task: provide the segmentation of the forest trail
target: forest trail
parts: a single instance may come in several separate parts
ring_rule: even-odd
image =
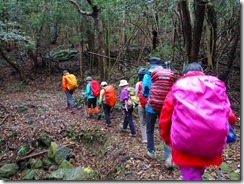
[[[66,100],[65,95],[61,89],[59,82],[45,89],[24,89],[14,92],[2,92],[0,99],[1,109],[4,113],[3,116],[9,116],[5,119],[2,119],[0,137],[4,137],[8,140],[6,144],[1,143],[0,145],[6,154],[5,157],[1,155],[0,164],[12,162],[18,157],[16,154],[22,144],[29,144],[41,133],[45,132],[59,145],[73,145],[69,147],[76,156],[72,163],[77,166],[86,166],[98,171],[101,180],[181,180],[181,175],[178,169],[171,170],[167,170],[164,164],[163,147],[159,137],[158,126],[155,129],[155,144],[157,152],[157,159],[153,160],[147,157],[146,152],[146,145],[141,143],[141,138],[138,115],[136,111],[133,114],[134,121],[137,132],[137,137],[131,137],[129,127],[127,128],[127,132],[120,132],[119,125],[123,120],[123,115],[121,110],[113,109],[111,115],[112,127],[107,127],[104,116],[101,120],[93,119],[87,119],[83,108],[77,110],[76,114],[71,114],[66,108]],[[233,144],[225,146],[224,160],[229,166],[229,171],[223,171],[223,180],[230,180],[229,172],[240,173],[240,129],[235,129],[239,139]],[[93,134],[99,134],[104,141],[91,144],[87,147],[83,142],[77,141],[77,137],[80,137],[84,134],[84,130]],[[211,167],[206,170],[207,180],[217,180],[217,176],[216,167]],[[81,89],[77,89],[72,97],[77,98],[81,93]],[[46,149],[37,148],[31,154],[40,152]],[[30,108],[21,112],[20,107],[24,105]],[[13,132],[14,136],[7,137],[9,131]],[[19,174],[11,178],[18,181]],[[72,135],[76,135],[76,139],[72,139]],[[67,130],[69,130],[70,135],[68,136]]]

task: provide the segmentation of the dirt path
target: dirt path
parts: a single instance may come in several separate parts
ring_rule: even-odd
[[[118,127],[119,123],[123,120],[121,112],[114,110],[112,113],[112,127],[107,127],[105,123],[105,119],[99,120],[86,118],[82,109],[78,110],[76,114],[72,114],[64,108],[66,106],[64,93],[59,90],[50,91],[46,90],[31,92],[25,91],[10,93],[3,92],[0,97],[0,101],[1,105],[0,109],[3,113],[1,117],[1,130],[0,137],[5,139],[6,141],[0,143],[1,152],[0,163],[12,162],[16,160],[17,156],[16,154],[22,144],[30,144],[33,139],[42,132],[46,132],[57,144],[61,145],[74,144],[70,148],[76,156],[72,163],[78,166],[88,166],[99,171],[101,180],[115,179],[116,180],[181,180],[180,172],[177,168],[172,171],[166,169],[164,165],[163,148],[158,133],[157,126],[155,130],[155,143],[157,151],[157,160],[150,160],[146,155],[146,146],[141,143],[141,138],[139,126],[139,120],[135,112],[134,120],[138,136],[134,138],[129,136],[129,126],[127,132],[121,132]],[[240,173],[240,133],[237,128],[238,139],[234,144],[226,146],[226,150],[224,156],[224,161],[228,163],[231,167],[228,171],[223,171],[223,178],[229,181],[229,172],[235,172]],[[96,133],[98,129],[101,134],[101,138],[104,138],[104,145],[93,144],[89,147],[85,147],[83,143],[77,142],[66,136],[67,129],[72,127],[72,131],[77,135],[81,134],[83,129],[89,130],[92,133]],[[212,168],[208,168],[206,172],[209,180],[217,180],[216,168]],[[22,105],[28,105],[28,109],[22,112],[18,109]],[[43,151],[36,148],[33,153]],[[12,179],[18,179],[19,175],[15,175]],[[78,96],[79,90],[73,95]]]

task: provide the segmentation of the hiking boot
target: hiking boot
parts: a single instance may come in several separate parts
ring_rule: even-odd
[[[172,155],[168,156],[168,157],[165,161],[165,165],[168,170],[172,170],[176,165],[172,162]]]
[[[101,118],[101,113],[99,113],[98,116],[98,120],[102,119]]]
[[[119,124],[120,129],[122,132],[126,132],[126,129],[123,128],[123,124]]]
[[[147,156],[148,156],[152,159],[156,159],[156,152],[155,151],[151,152],[147,151]]]
[[[131,137],[136,137],[136,134],[131,134]]]
[[[89,114],[88,116],[87,114],[87,118],[90,119],[92,118],[92,115]]]
[[[75,110],[72,109],[70,110],[71,114],[76,114]]]
[[[142,140],[142,144],[147,144],[147,140],[145,139],[146,140]]]
[[[111,127],[111,124],[107,124],[108,127]]]

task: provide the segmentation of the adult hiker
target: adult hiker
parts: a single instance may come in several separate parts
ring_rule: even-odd
[[[92,77],[88,76],[87,78],[86,76],[86,83],[87,81],[86,90],[81,94],[88,98],[87,107],[87,118],[91,118],[93,117],[93,113],[96,113],[97,115],[97,119],[100,120],[101,118],[101,113],[99,107],[97,105],[97,97],[95,96],[94,95],[92,90],[91,83],[93,81]]]
[[[120,87],[122,88],[120,94],[120,101],[122,104],[122,108],[124,112],[124,120],[122,124],[120,124],[120,127],[121,131],[126,131],[128,124],[129,126],[131,131],[131,135],[132,137],[136,137],[136,131],[132,116],[133,111],[134,107],[131,101],[128,90],[126,90],[130,87],[127,81],[127,80],[122,79],[124,80],[120,80],[119,88]]]
[[[153,57],[149,59],[149,68],[143,78],[142,91],[143,96],[147,98],[149,98],[145,107],[146,115],[147,138],[147,154],[150,158],[155,159],[156,159],[156,150],[154,142],[154,134],[155,124],[160,114],[160,110],[155,110],[151,107],[153,103],[149,103],[149,101],[152,96],[152,91],[154,96],[155,97],[159,98],[158,97],[162,98],[162,96],[158,94],[154,94],[160,92],[164,90],[165,89],[159,90],[157,90],[163,87],[164,89],[164,86],[153,86],[156,87],[155,90],[152,90],[152,85],[153,87],[152,80],[152,76],[156,71],[160,71],[163,70],[162,61],[159,57]],[[166,146],[163,141],[164,149],[165,164],[168,169],[170,169],[174,167],[173,163],[171,161],[171,149],[167,146]],[[157,102],[157,100],[155,100],[151,102]],[[170,72],[168,69],[166,72]],[[168,164],[168,163],[172,163],[173,164]],[[166,77],[169,78],[171,77]]]
[[[65,93],[67,102],[66,110],[67,109],[73,114],[75,114],[74,104],[73,99],[72,97],[73,93],[78,86],[77,81],[75,75],[69,73],[68,70],[63,70],[62,83],[62,88]]]
[[[107,126],[110,127],[111,127],[111,120],[110,116],[111,108],[115,105],[117,101],[117,97],[116,92],[113,86],[112,85],[108,85],[106,81],[102,81],[104,82],[101,82],[101,89],[99,98],[98,103],[98,104],[102,106],[105,116]]]
[[[184,75],[178,79],[166,97],[161,111],[159,123],[160,130],[160,134],[166,144],[172,148],[172,161],[178,165],[184,180],[201,180],[207,166],[220,166],[222,162],[222,155],[226,142],[229,129],[229,120],[232,126],[236,120],[236,118],[231,109],[229,100],[226,91],[226,87],[224,83],[216,77],[204,74],[203,70],[200,64],[193,62],[184,67],[183,72]]]
[[[147,102],[147,98],[145,98],[142,94],[142,80],[144,76],[147,71],[146,68],[142,67],[141,67],[138,72],[138,77],[139,81],[136,83],[135,90],[136,94],[139,99],[138,112],[139,117],[140,127],[142,138],[142,142],[143,144],[147,144],[147,140],[146,125],[146,115],[145,106]]]

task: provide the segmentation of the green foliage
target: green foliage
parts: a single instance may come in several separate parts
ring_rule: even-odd
[[[77,50],[65,49],[61,50],[54,50],[49,52],[46,56],[46,58],[47,58],[58,61],[64,61],[74,58],[77,54]]]
[[[228,175],[230,180],[240,180],[240,175],[239,174],[234,172],[230,172]]]
[[[0,22],[0,42],[5,43],[9,43],[11,42],[19,45],[20,46],[24,46],[28,48],[32,48],[34,47],[34,43],[30,37],[26,35],[27,34],[23,32],[19,29],[21,28],[19,24],[16,22],[9,22],[5,23],[1,21]]]
[[[11,85],[7,87],[6,90],[7,91],[23,91],[24,90],[26,86],[24,82],[22,81],[16,81],[18,82],[14,82],[10,84]]]
[[[227,163],[225,162],[223,162],[221,166],[221,169],[225,172],[229,171],[230,168],[229,167]]]
[[[29,148],[27,148],[29,147],[25,144],[21,146],[17,153],[19,156],[22,156],[26,154]]]
[[[162,46],[164,47],[158,47],[149,54],[149,57],[158,57],[162,59],[164,61],[170,60],[172,59],[172,55],[173,49],[171,45],[167,44],[167,45]]]
[[[1,137],[0,138],[0,143],[5,142],[5,138]]]
[[[86,106],[87,98],[83,96],[75,96],[74,99],[74,103],[76,108],[79,109],[80,109]]]

